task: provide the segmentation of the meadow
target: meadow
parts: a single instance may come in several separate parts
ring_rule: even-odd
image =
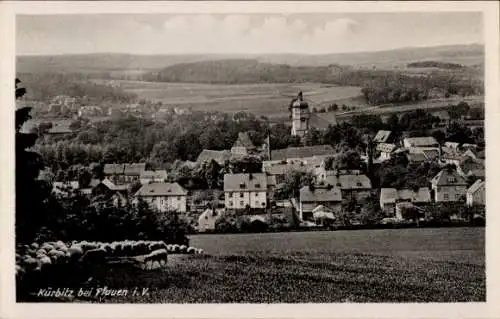
[[[207,111],[219,111],[229,113],[235,113],[241,111],[251,112],[258,116],[281,117],[288,115],[288,107],[291,99],[295,97],[300,90],[304,91],[304,96],[313,108],[328,107],[331,103],[355,105],[364,105],[360,102],[361,88],[349,86],[338,86],[316,83],[289,84],[285,83],[267,84],[208,84],[186,83],[174,83],[116,80],[105,80],[104,82],[121,87],[124,91],[135,93],[141,98],[156,101],[160,101],[165,105],[182,108],[190,108],[194,111],[198,110]]]
[[[72,302],[145,303],[285,303],[324,302],[458,302],[485,301],[486,292],[484,238],[484,228],[467,228],[364,230],[352,231],[308,232],[216,235],[198,235],[190,237],[190,245],[205,249],[205,255],[172,255],[165,270],[146,271],[132,267],[113,267],[92,275],[93,279],[88,287],[107,287],[115,289],[149,288],[148,294],[141,296],[129,296],[98,298],[94,297],[76,298]]]

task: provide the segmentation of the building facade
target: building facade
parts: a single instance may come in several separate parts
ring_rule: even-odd
[[[465,180],[458,174],[456,170],[449,168],[447,168],[440,171],[431,181],[432,189],[434,193],[434,198],[433,198],[435,202],[456,202],[464,200],[467,192],[467,184]]]
[[[239,210],[248,208],[257,209],[264,209],[268,207],[267,198],[268,185],[266,174],[261,173],[249,174],[242,173],[238,174],[224,174],[224,191],[225,205],[226,209]]]
[[[153,208],[161,212],[172,211],[182,212],[183,213],[187,211],[187,198],[188,192],[181,186],[177,183],[155,183],[147,184],[140,188],[135,195],[136,198],[141,198]]]

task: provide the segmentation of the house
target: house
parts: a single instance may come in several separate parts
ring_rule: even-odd
[[[467,184],[463,177],[459,175],[455,169],[449,168],[445,168],[438,173],[431,181],[432,189],[434,192],[434,202],[454,202],[461,201],[466,194],[467,190]]]
[[[187,211],[187,198],[188,192],[182,186],[177,183],[172,183],[158,182],[144,185],[138,190],[134,196],[144,200],[152,207],[161,212],[171,211],[172,210],[183,213]]]
[[[249,174],[245,173],[238,174],[224,174],[224,187],[225,205],[226,209],[235,209],[235,210],[248,208],[259,209],[265,209],[267,206],[267,190],[268,192],[267,178],[266,174],[262,173]]]
[[[401,218],[396,213],[398,204],[403,202],[407,202],[416,205],[420,205],[430,203],[431,199],[430,191],[428,187],[422,187],[417,190],[407,189],[382,188],[380,194],[380,207],[387,217],[391,217],[395,216]]]
[[[444,143],[444,147],[445,147],[457,150],[458,149],[460,144],[456,142],[452,142],[448,141]]]
[[[225,162],[230,160],[231,158],[231,152],[227,150],[220,150],[222,151],[214,150],[204,150],[198,155],[197,162],[198,163],[209,162],[213,160],[219,164],[221,166],[222,166],[226,163]]]
[[[348,200],[354,198],[357,200],[361,200],[366,198],[370,196],[372,188],[370,179],[365,175],[358,172],[346,172],[346,174],[342,174],[342,172],[339,172],[335,175],[331,175],[326,177],[325,181],[322,181],[323,185],[329,185],[340,188],[342,192],[342,200]]]
[[[457,171],[462,177],[467,178],[472,176],[484,180],[485,178],[485,169],[484,160],[478,159],[473,158],[468,156],[463,156],[456,166],[457,167]]]
[[[197,230],[199,232],[205,232],[214,231],[216,227],[216,223],[222,216],[223,211],[221,210],[207,209],[198,217]]]
[[[79,181],[59,182],[56,181],[52,183],[52,191],[54,194],[61,195],[69,195],[70,192],[75,191],[79,189]]]
[[[316,158],[324,158],[336,155],[335,154],[335,151],[331,145],[315,145],[317,146],[293,147],[289,147],[285,149],[282,149],[271,151],[271,161],[275,161],[279,162],[282,161],[305,160]]]
[[[103,169],[106,177],[111,181],[116,184],[121,184],[132,183],[140,180],[141,174],[145,171],[146,165],[145,163],[129,163],[127,164],[105,164]]]
[[[384,161],[390,159],[393,153],[396,149],[397,148],[395,144],[385,143],[379,143],[378,145],[377,143],[376,150],[378,152],[380,152],[380,160]]]
[[[328,186],[305,186],[300,189],[299,208],[299,216],[301,220],[311,220],[314,218],[313,213],[314,209],[321,205],[325,206],[335,214],[340,212],[342,208],[342,193],[340,188],[335,186],[330,185]]]
[[[468,206],[472,206],[477,204],[481,205],[485,205],[485,182],[482,180],[478,179],[473,185],[471,185],[467,191],[466,198],[466,203]]]
[[[381,130],[379,130],[373,139],[373,142],[376,143],[389,143],[393,142],[392,139],[393,135],[391,131]]]
[[[147,170],[140,173],[140,181],[143,185],[148,183],[155,182],[165,182],[168,176],[166,170],[148,171]]]
[[[274,176],[276,185],[284,184],[286,176],[288,173],[296,171],[301,172],[312,172],[312,167],[305,165],[301,162],[294,162],[290,163],[284,163],[268,166],[263,166],[263,172],[270,176]]]
[[[257,150],[255,146],[252,142],[248,133],[249,132],[240,132],[239,131],[237,140],[236,140],[231,149],[231,154],[235,157],[243,157],[253,153]]]
[[[439,143],[436,141],[434,137],[429,136],[427,137],[412,137],[404,138],[403,141],[403,146],[407,148],[413,147],[422,148],[431,148],[431,147],[435,148],[439,147]]]

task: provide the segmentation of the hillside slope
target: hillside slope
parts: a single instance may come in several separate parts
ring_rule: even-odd
[[[218,54],[178,55],[140,55],[109,53],[41,56],[17,56],[17,72],[24,72],[94,72],[135,70],[140,71],[149,71],[166,67],[177,64],[211,60],[232,59],[255,59],[262,63],[285,64],[292,66],[325,66],[331,64],[384,67],[403,66],[407,63],[424,60],[432,60],[463,64],[468,66],[484,64],[484,45],[456,45],[452,46],[443,46],[419,48],[408,48],[384,51],[317,55],[299,54],[276,54],[246,55]]]

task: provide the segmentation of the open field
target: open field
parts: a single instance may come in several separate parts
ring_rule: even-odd
[[[217,111],[232,113],[243,111],[251,112],[259,116],[263,115],[270,117],[286,116],[288,112],[288,106],[291,100],[301,89],[306,99],[311,103],[311,107],[326,107],[331,103],[341,104],[353,99],[353,104],[360,105],[359,101],[355,101],[361,94],[359,87],[341,87],[324,84],[309,83],[297,84],[247,84],[237,85],[215,84],[171,83],[136,81],[111,80],[105,82],[118,86],[126,91],[135,93],[141,98],[162,102],[165,105],[183,108],[192,108],[192,110]]]
[[[450,302],[485,301],[484,228],[442,228],[438,229],[408,229],[291,233],[277,233],[229,235],[199,235],[191,237],[191,245],[203,248],[207,255],[192,255],[170,256],[168,267],[163,270],[145,271],[137,268],[117,267],[93,274],[92,286],[119,289],[149,287],[149,294],[142,296],[109,297],[102,299],[94,297],[72,299],[76,302],[96,302],[171,303],[206,303],[225,302],[268,303],[283,302],[287,303],[308,302]]]

